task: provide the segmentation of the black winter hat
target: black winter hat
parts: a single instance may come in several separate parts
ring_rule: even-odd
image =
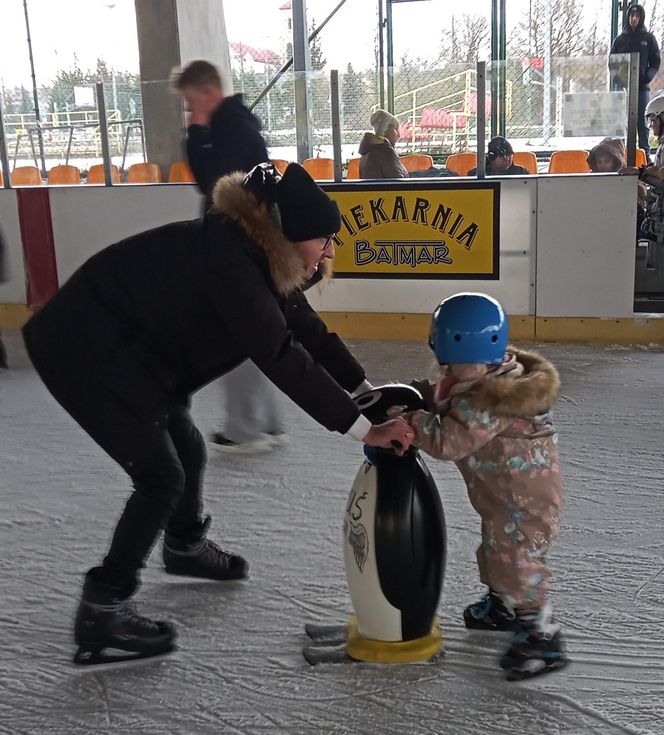
[[[279,208],[282,222],[282,231],[286,238],[294,242],[329,236],[338,232],[341,226],[341,220],[338,205],[315,182],[302,166],[291,162],[276,186],[276,202]]]
[[[512,146],[507,139],[501,136],[496,136],[490,140],[487,148],[489,156],[493,158],[511,155],[513,154],[513,150]]]

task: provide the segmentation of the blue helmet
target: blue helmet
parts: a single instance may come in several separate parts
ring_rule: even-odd
[[[506,350],[508,338],[508,327],[504,312],[498,301],[485,294],[464,292],[444,299],[433,313],[429,337],[429,345],[434,352],[439,364],[470,363],[498,364],[502,362]]]

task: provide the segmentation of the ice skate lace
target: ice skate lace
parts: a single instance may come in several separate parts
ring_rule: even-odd
[[[156,632],[160,629],[158,623],[150,619],[139,614],[137,610],[137,604],[134,602],[124,602],[118,612],[119,621],[125,628],[137,629],[144,632]]]

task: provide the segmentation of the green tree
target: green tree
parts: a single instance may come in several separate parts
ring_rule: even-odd
[[[326,66],[327,61],[323,54],[320,35],[318,35],[310,42],[310,50],[311,68],[315,71],[320,71]],[[312,19],[312,26],[309,35],[312,35],[316,28],[315,20]]]
[[[350,61],[341,80],[341,100],[342,126],[344,130],[361,130],[367,127],[371,111],[371,102],[368,90],[367,81],[361,73],[355,71]]]

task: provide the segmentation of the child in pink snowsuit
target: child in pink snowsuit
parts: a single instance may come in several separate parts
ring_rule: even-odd
[[[482,599],[464,610],[465,626],[474,629],[515,631],[514,639],[500,663],[510,680],[522,679],[562,667],[567,662],[560,627],[553,619],[547,598],[549,571],[545,560],[548,548],[559,532],[564,493],[559,464],[556,433],[550,413],[560,385],[556,368],[539,354],[509,347],[507,323],[500,304],[485,294],[462,293],[443,300],[433,315],[430,342],[444,375],[431,389],[430,410],[410,413],[408,419],[416,434],[414,443],[435,458],[454,461],[467,484],[470,501],[482,520],[482,541],[476,553],[481,579],[489,589]]]

